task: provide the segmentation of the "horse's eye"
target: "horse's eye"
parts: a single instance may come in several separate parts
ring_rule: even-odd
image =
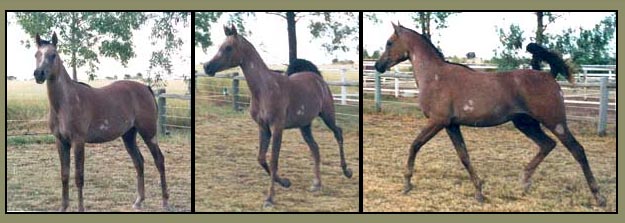
[[[55,52],[54,54],[51,54],[48,56],[50,60],[54,60],[56,56]]]
[[[392,42],[391,41],[387,41],[386,46],[387,47],[391,47],[392,46]]]
[[[225,51],[229,53],[230,52],[231,52],[233,48],[231,47],[233,46],[226,46],[225,49]]]

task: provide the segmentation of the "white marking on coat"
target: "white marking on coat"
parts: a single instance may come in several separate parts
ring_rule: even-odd
[[[39,61],[37,65],[38,68],[41,67],[45,60],[45,55],[47,52],[49,48],[50,47],[44,47],[40,49],[39,50],[40,56],[41,56]]]
[[[299,116],[303,115],[304,114],[305,106],[303,105],[302,104],[298,110],[297,110],[296,114]]]
[[[250,63],[250,68],[253,69],[254,69],[254,63],[252,63],[254,62]]]
[[[438,74],[435,74],[435,80],[438,81],[439,79],[439,78]]]
[[[473,101],[472,100],[468,100],[468,104],[466,104],[463,106],[463,110],[465,111],[469,111],[469,112],[474,110],[473,103]]]
[[[557,124],[555,129],[556,133],[560,134],[560,135],[564,134],[564,129],[562,125],[563,124]]]
[[[152,137],[154,138],[150,139],[150,142],[154,144],[157,144],[157,142],[158,144],[157,137]]]
[[[77,102],[80,102],[79,96],[77,94],[76,97],[75,97]]]
[[[99,129],[102,130],[106,130],[110,127],[108,126],[109,124],[109,123],[107,119],[105,119],[103,124],[100,125]]]

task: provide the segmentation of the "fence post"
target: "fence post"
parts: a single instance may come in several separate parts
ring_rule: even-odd
[[[341,80],[342,84],[341,89],[341,105],[346,105],[347,93],[347,88],[345,85],[346,77],[346,69],[344,68],[342,68],[340,72],[341,72]]]
[[[399,98],[399,78],[395,78],[395,84],[394,82],[395,86],[394,86],[395,88],[395,97],[398,98]]]
[[[165,125],[166,121],[166,98],[162,96],[166,93],[166,89],[158,89],[157,92],[158,102],[157,100],[159,119],[159,123],[160,131],[161,135],[166,135],[167,133]]]
[[[606,134],[607,121],[608,99],[608,92],[609,94],[607,87],[608,78],[603,76],[600,80],[600,99],[599,112],[598,133],[599,136],[605,136]]]
[[[381,110],[381,82],[380,77],[381,73],[377,72],[375,72],[375,92],[374,96],[375,104],[375,110],[376,112],[380,112]]]
[[[239,111],[239,107],[238,103],[239,97],[239,80],[237,77],[239,76],[235,76],[233,77],[232,86],[232,91],[233,103],[233,107],[234,111]]]

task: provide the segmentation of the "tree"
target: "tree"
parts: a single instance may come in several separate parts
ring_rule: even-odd
[[[162,69],[166,74],[172,74],[172,68],[173,66],[171,60],[172,55],[181,48],[184,43],[175,26],[182,23],[184,27],[189,26],[188,21],[190,14],[189,12],[160,12],[162,13],[151,14],[150,19],[153,19],[154,23],[151,30],[151,37],[152,41],[151,44],[155,46],[159,44],[159,41],[164,40],[164,47],[154,47],[158,50],[153,51],[149,63],[150,63],[149,70],[153,70],[154,77],[150,77],[151,82],[147,83],[150,87],[160,88],[165,87],[166,85],[162,78],[162,73],[158,68]],[[180,35],[188,35],[188,33],[183,33]]]
[[[346,51],[350,49],[349,42],[355,42],[356,48],[359,49],[358,42],[359,24],[357,15],[352,12],[265,12],[268,14],[279,16],[287,21],[287,33],[289,41],[289,62],[297,58],[297,49],[296,26],[298,21],[304,17],[308,17],[312,20],[308,27],[314,38],[321,38],[326,37],[332,40],[328,43],[322,44],[322,48],[329,53],[339,50]],[[205,12],[203,13],[197,13],[195,21],[196,26],[195,33],[195,45],[201,47],[204,51],[213,44],[210,38],[210,34],[211,24],[216,22],[222,14],[217,12]],[[239,32],[244,31],[243,20],[256,15],[253,13],[236,13],[230,14],[229,21],[235,24]],[[348,22],[338,22],[335,18],[342,18]]]
[[[492,61],[498,65],[498,69],[503,71],[508,70],[518,69],[520,65],[526,61],[519,54],[519,50],[523,48],[522,44],[525,39],[523,36],[523,32],[519,26],[515,24],[511,24],[507,31],[502,28],[498,28],[497,31],[499,35],[499,40],[502,46],[495,50],[495,55]]]
[[[556,35],[553,42],[548,46],[564,54],[569,55],[572,61],[576,64],[616,64],[616,55],[610,53],[611,42],[616,34],[616,17],[614,13],[605,18],[591,29],[578,28],[578,36],[574,30],[570,28],[564,31],[560,35]]]
[[[88,74],[90,79],[94,79],[100,55],[118,60],[123,66],[127,65],[129,59],[135,56],[132,45],[132,31],[138,29],[146,18],[145,14],[138,12],[16,12],[17,22],[27,34],[34,37],[37,33],[47,35],[51,35],[52,31],[56,31],[60,38],[59,50],[62,54],[69,55],[69,66],[72,67],[72,78],[77,81],[77,76],[76,69],[85,65],[89,66]],[[33,38],[21,41],[27,47],[31,47],[31,42]],[[93,50],[98,48],[98,54]]]
[[[415,12],[412,17],[416,24],[416,28],[421,30],[421,34],[431,40],[432,29],[431,28],[432,24],[435,24],[435,29],[442,29],[447,28],[447,18],[452,15],[459,12]]]

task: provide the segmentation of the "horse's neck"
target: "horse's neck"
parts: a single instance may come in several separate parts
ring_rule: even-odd
[[[73,92],[73,84],[63,65],[57,72],[56,78],[46,81],[47,84],[48,96],[51,107],[54,111],[58,111],[58,109],[66,103],[69,103],[68,99]]]
[[[411,51],[409,59],[411,62],[413,69],[413,74],[418,84],[419,88],[423,88],[427,86],[431,80],[436,79],[436,75],[438,75],[444,68],[446,64],[443,59],[439,58],[435,53],[430,51],[426,46],[421,46],[421,49],[419,49],[414,45]]]
[[[267,66],[264,62],[260,57],[257,52],[253,52],[248,54],[248,58],[244,59],[241,65],[242,70],[245,76],[248,87],[249,88],[253,98],[257,100],[259,99],[259,95],[270,88],[275,88],[274,85],[277,84],[278,80],[275,80],[280,77],[273,75],[273,71],[269,70]]]

